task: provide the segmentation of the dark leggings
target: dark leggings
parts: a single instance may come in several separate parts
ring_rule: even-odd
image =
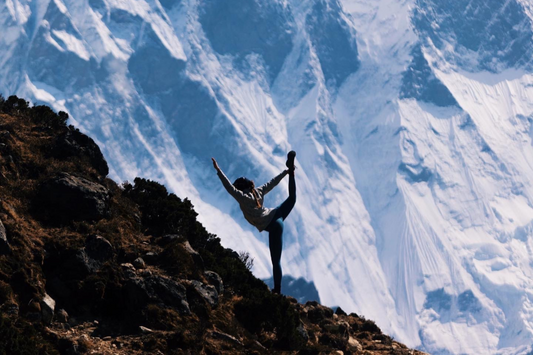
[[[269,232],[269,244],[271,257],[273,268],[274,287],[273,292],[280,293],[281,287],[282,272],[280,262],[283,243],[282,237],[284,225],[284,221],[294,207],[296,200],[296,188],[294,174],[289,174],[289,196],[280,206],[276,208],[275,216],[265,230]]]

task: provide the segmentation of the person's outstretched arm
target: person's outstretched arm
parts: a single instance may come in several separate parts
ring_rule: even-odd
[[[278,185],[281,180],[288,174],[288,170],[284,170],[284,171],[265,184],[256,189],[262,191],[263,196],[270,192],[274,187]]]
[[[232,196],[239,202],[245,199],[247,199],[246,198],[242,192],[234,187],[233,185],[225,175],[219,167],[215,159],[213,157],[212,159],[213,165],[215,169],[217,172],[217,174],[228,193]]]

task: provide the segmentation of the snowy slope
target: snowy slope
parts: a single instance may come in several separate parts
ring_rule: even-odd
[[[285,155],[290,148],[297,151],[298,202],[286,225],[282,266],[285,273],[314,282],[322,301],[375,320],[382,329],[408,345],[434,353],[526,353],[533,342],[533,147],[532,2],[524,0],[489,1],[475,0],[280,0],[265,2],[257,0],[0,0],[0,94],[14,94],[70,112],[72,122],[97,140],[110,164],[111,177],[120,181],[142,176],[161,181],[180,196],[189,196],[208,230],[219,235],[227,247],[252,253],[257,277],[270,278],[270,264],[266,233],[260,234],[246,223],[235,202],[222,189],[209,160],[213,155],[230,178],[246,175],[261,184],[284,169]],[[266,201],[274,207],[286,196],[285,181]]]

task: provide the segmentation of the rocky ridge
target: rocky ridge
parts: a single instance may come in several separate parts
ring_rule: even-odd
[[[107,178],[107,164],[94,141],[66,123],[68,116],[62,113],[57,114],[45,106],[30,107],[26,101],[13,96],[6,100],[0,98],[0,354],[119,354],[240,353],[259,354],[276,353],[419,354],[382,333],[375,323],[353,313],[348,315],[339,308],[334,311],[315,302],[300,304],[293,298],[271,294],[265,284],[251,274],[246,256],[222,247],[218,238],[209,232],[198,222],[191,202],[168,193],[164,186],[141,178],[119,185]]]

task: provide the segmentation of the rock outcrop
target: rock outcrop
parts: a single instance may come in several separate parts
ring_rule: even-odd
[[[55,224],[67,223],[71,221],[96,221],[102,219],[108,215],[109,192],[107,188],[100,184],[91,181],[85,178],[75,176],[66,172],[61,172],[56,176],[45,181],[40,187],[38,194],[37,204],[35,208],[38,214],[41,214],[49,222]]]
[[[103,156],[100,149],[93,139],[82,133],[77,129],[70,127],[67,131],[58,136],[52,154],[59,159],[72,158],[86,158],[91,165],[97,170],[97,172],[103,176],[107,176],[109,172],[108,165]]]
[[[5,227],[0,219],[0,255],[6,255],[11,253],[11,249],[9,244],[7,238]]]

